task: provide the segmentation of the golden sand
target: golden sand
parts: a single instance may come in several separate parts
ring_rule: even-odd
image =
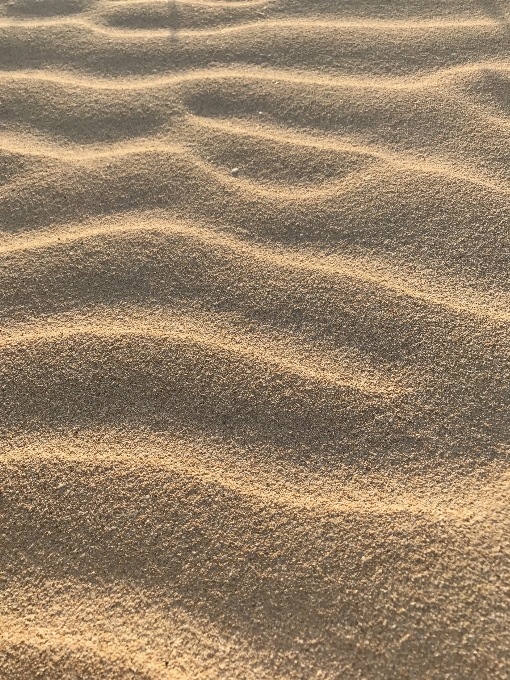
[[[508,679],[510,664],[509,386],[510,382],[510,68],[508,6],[501,0],[106,0],[1,0],[0,22],[0,678],[283,679]]]

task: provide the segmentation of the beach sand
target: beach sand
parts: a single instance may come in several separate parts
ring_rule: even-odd
[[[507,2],[495,0],[176,0],[0,0],[0,678],[281,679],[501,679],[510,677],[509,271],[510,199],[510,28]]]

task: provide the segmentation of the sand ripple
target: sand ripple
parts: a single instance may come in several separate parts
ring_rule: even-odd
[[[273,0],[15,0],[0,4],[0,585],[0,678],[31,678],[506,678],[508,674],[509,399],[510,67],[505,3],[415,0],[384,4],[369,0]]]

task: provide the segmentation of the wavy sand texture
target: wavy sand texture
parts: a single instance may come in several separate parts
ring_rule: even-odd
[[[1,0],[0,19],[0,678],[288,679],[301,678],[475,680],[510,678],[509,406],[510,62],[507,3],[497,0],[313,0]]]

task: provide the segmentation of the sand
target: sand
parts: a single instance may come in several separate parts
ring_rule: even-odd
[[[169,0],[0,0],[0,678],[289,679],[501,679],[510,677],[510,397],[510,163],[510,14],[503,0]]]

